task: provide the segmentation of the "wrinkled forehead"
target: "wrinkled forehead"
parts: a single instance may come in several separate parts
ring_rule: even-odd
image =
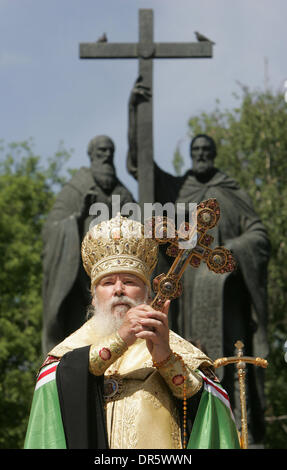
[[[119,273],[114,273],[108,274],[102,277],[98,282],[95,287],[96,287],[101,284],[101,285],[108,281],[112,282],[116,282],[118,280],[122,281],[127,281],[129,280],[140,286],[145,286],[145,284],[142,279],[138,276],[132,273],[126,272],[125,273],[121,272]]]

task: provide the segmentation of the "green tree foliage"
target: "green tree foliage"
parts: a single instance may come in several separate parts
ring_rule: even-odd
[[[8,145],[2,144],[0,151],[0,284],[0,448],[22,448],[35,382],[35,374],[41,360],[41,332],[42,312],[41,289],[42,274],[41,258],[42,248],[41,231],[45,217],[53,202],[56,189],[63,181],[59,171],[69,154],[61,147],[54,157],[41,166],[39,157],[33,154],[32,141]]]
[[[216,104],[214,112],[203,113],[199,116],[192,117],[189,122],[191,137],[199,133],[205,133],[213,137],[217,146],[216,166],[237,180],[241,186],[246,189],[253,201],[255,209],[260,216],[268,231],[272,247],[271,258],[269,265],[269,339],[270,347],[269,366],[266,371],[267,382],[266,386],[267,400],[266,418],[267,422],[266,447],[275,448],[286,448],[287,436],[287,387],[287,365],[284,360],[283,345],[287,338],[287,291],[286,287],[287,277],[287,243],[286,238],[287,226],[287,105],[281,93],[252,91],[242,86],[242,94],[235,96],[240,104],[232,110],[220,110],[220,102]]]

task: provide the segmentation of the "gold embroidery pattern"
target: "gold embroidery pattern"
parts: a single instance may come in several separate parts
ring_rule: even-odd
[[[150,402],[153,405],[154,409],[158,409],[163,406],[168,409],[170,406],[170,392],[166,384],[163,379],[159,376],[155,382],[153,378],[149,381],[144,384],[143,394],[144,398]],[[159,374],[156,371],[155,374]],[[156,387],[154,386],[156,382]]]
[[[157,409],[161,407],[162,406],[162,402],[161,402],[160,398],[162,398],[162,395],[159,399],[159,392],[155,392],[155,394],[152,394],[148,391],[144,390],[143,393],[144,398],[150,402],[154,408],[155,409]]]
[[[207,367],[213,364],[212,360],[208,357],[201,351],[173,332],[170,332],[170,348],[178,353],[183,359],[186,365],[190,370],[194,370],[198,369],[200,365],[205,364],[203,365]]]
[[[105,378],[113,377],[122,380],[122,389],[106,402],[110,448],[116,449],[135,448],[151,448],[156,445],[160,448],[169,448],[182,449],[180,422],[177,409],[171,396],[177,392],[180,399],[184,398],[179,390],[184,386],[172,384],[172,378],[176,375],[186,375],[191,384],[188,388],[187,392],[191,391],[191,396],[200,389],[202,383],[195,370],[202,364],[209,365],[213,363],[195,347],[182,340],[175,334],[171,333],[170,347],[184,359],[186,369],[184,373],[180,360],[176,360],[176,357],[171,357],[171,363],[175,369],[168,372],[170,383],[160,370],[153,368],[152,361],[145,356],[145,360],[141,362],[139,368],[130,369],[128,358],[133,362],[134,358],[133,347],[115,361],[105,372]],[[148,430],[152,422],[159,431],[162,422],[165,433],[157,432],[156,439],[150,435]],[[143,422],[150,423],[143,431]]]
[[[185,392],[187,397],[190,397],[200,389],[202,384],[202,380],[200,376],[197,377],[196,373],[192,371],[186,366],[187,374],[177,356],[173,353],[165,365],[160,368],[159,371],[162,377],[164,378],[173,394],[175,396],[182,399],[184,398],[184,385],[185,387]],[[182,380],[180,380],[182,376]]]
[[[113,377],[122,379],[122,387],[120,392],[108,399],[106,405],[108,413],[108,429],[110,429],[110,447],[114,449],[139,448],[143,443],[151,448],[153,440],[150,437],[146,429],[143,430],[141,424],[141,415],[145,418],[148,416],[157,416],[157,419],[164,419],[165,425],[164,429],[168,438],[163,436],[163,442],[174,448],[178,449],[182,448],[181,443],[181,433],[177,411],[173,401],[171,392],[163,378],[160,375],[158,371],[154,371],[144,380],[133,379],[129,377],[116,376],[114,372],[111,376],[107,375],[106,378]],[[110,371],[115,368],[113,366],[108,369]]]
[[[91,373],[97,376],[104,374],[107,368],[119,358],[128,348],[126,344],[117,333],[114,334],[104,340],[104,344],[98,345],[93,345],[90,347],[89,362],[89,368]],[[105,353],[109,352],[109,354],[102,354],[103,350]]]
[[[82,243],[81,252],[83,261],[83,265],[89,277],[91,277],[93,287],[102,276],[109,273],[122,272],[133,272],[139,275],[149,286],[151,274],[157,262],[158,256],[158,242],[152,238],[145,237],[145,233],[144,226],[139,222],[129,219],[119,214],[108,221],[104,221],[94,226],[86,235]]]
[[[106,405],[110,422],[109,426],[110,430],[109,443],[111,449],[125,449],[136,448],[138,444],[138,438],[136,422],[136,418],[139,411],[139,407],[136,395],[124,396],[130,393],[129,387],[124,387],[121,395],[118,395],[116,399],[111,399]],[[138,380],[137,382],[137,389],[138,387]]]
[[[136,424],[136,413],[137,411],[136,400],[133,396],[125,400],[125,411],[123,415],[123,436],[125,436],[124,448],[132,449],[137,447],[138,440]]]
[[[170,410],[169,425],[170,433],[172,440],[173,444],[172,448],[178,449],[182,449],[181,438],[181,432],[180,428],[178,412],[171,399],[171,394],[166,385],[163,382],[162,386],[158,386],[157,389],[152,391],[144,390],[143,393],[144,398],[149,401],[155,410],[163,407]]]

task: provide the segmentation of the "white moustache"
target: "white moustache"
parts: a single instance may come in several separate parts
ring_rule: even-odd
[[[110,302],[110,306],[113,307],[119,305],[126,305],[130,307],[130,308],[137,305],[137,302],[130,298],[126,296],[122,296],[120,297],[113,297]]]

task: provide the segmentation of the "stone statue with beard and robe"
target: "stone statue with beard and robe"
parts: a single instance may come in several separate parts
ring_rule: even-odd
[[[197,268],[187,268],[183,276],[183,294],[171,303],[169,317],[170,327],[184,338],[204,346],[204,350],[213,360],[223,356],[234,356],[234,343],[239,339],[244,342],[246,355],[266,357],[268,353],[267,328],[267,268],[270,251],[269,241],[265,228],[254,210],[250,198],[239,186],[237,182],[214,166],[216,147],[213,139],[205,135],[198,135],[191,142],[190,150],[193,167],[182,176],[174,176],[166,172],[154,162],[155,202],[163,205],[167,203],[184,203],[188,213],[188,203],[199,203],[210,198],[216,198],[220,207],[221,216],[218,225],[208,233],[214,237],[212,247],[224,246],[232,251],[238,265],[236,272],[218,275],[208,270],[204,262]],[[261,444],[264,433],[264,370],[250,365],[247,371],[247,402],[250,445]],[[148,99],[147,89],[137,82],[129,100],[129,147],[127,166],[129,173],[137,179],[137,106],[144,100]],[[233,364],[218,370],[223,386],[229,394],[238,425],[240,425],[240,401],[236,369]],[[156,274],[167,271],[174,259],[165,254],[166,249],[164,244]],[[189,213],[185,218],[189,222]]]
[[[92,204],[97,203],[105,204],[108,208],[110,217],[112,213],[112,196],[116,195],[120,197],[120,207],[127,203],[134,202],[132,195],[124,186],[117,177],[114,165],[114,143],[108,136],[98,136],[90,141],[87,151],[90,159],[90,167],[82,167],[75,173],[70,181],[63,186],[48,217],[43,230],[44,251],[43,256],[43,328],[42,345],[44,354],[83,324],[86,319],[87,307],[90,303],[91,299],[89,279],[82,266],[80,251],[81,242],[95,216],[89,214],[89,210]]]

